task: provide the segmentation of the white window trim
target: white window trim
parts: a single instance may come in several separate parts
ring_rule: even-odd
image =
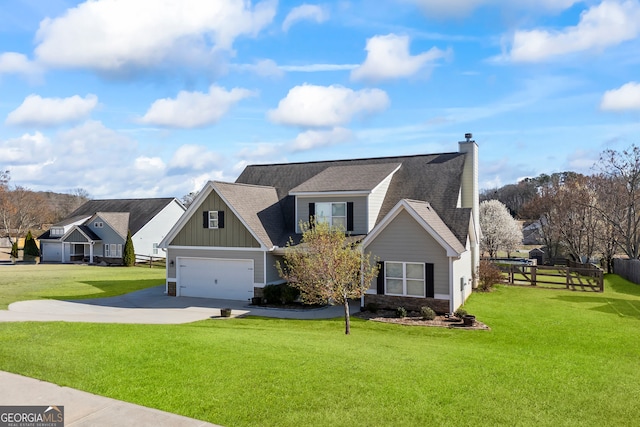
[[[343,218],[344,224],[344,228],[347,229],[347,202],[315,202],[315,208],[316,214],[315,218],[316,222],[319,218],[328,219],[329,226],[333,226],[334,218]],[[321,217],[317,216],[318,209],[318,205],[322,204],[326,204],[331,205],[331,216],[327,217]],[[338,204],[344,205],[344,209],[345,215],[343,216],[333,216],[333,205]]]
[[[218,212],[220,211],[208,211],[209,219],[209,229],[218,229],[219,227],[219,219]]]
[[[104,244],[104,256],[107,258],[118,258],[122,257],[122,244]]]
[[[426,298],[426,263],[416,262],[390,261],[385,261],[385,295],[396,296],[412,297],[417,298]],[[421,265],[423,270],[422,287],[422,295],[411,295],[407,294],[407,281],[410,280],[417,281],[417,279],[407,279],[407,264],[412,264]],[[401,294],[388,292],[387,287],[387,279],[389,278],[398,280],[401,279],[403,283],[403,293]],[[402,264],[403,274],[403,278],[397,277],[387,277],[388,271],[387,264],[389,263]]]

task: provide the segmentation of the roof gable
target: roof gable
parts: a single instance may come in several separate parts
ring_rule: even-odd
[[[350,165],[330,166],[311,178],[290,190],[289,194],[303,193],[328,192],[364,192],[369,193],[386,178],[400,167],[401,163],[391,163]]]
[[[272,187],[256,186],[252,185],[217,182],[212,183],[213,187],[256,238],[263,246],[270,248],[277,245],[285,227],[277,196],[276,190]]]
[[[448,256],[453,257],[457,257],[467,250],[465,247],[444,222],[430,204],[426,202],[407,199],[403,199],[397,203],[394,207],[376,226],[362,242],[365,247],[377,237],[393,220],[400,212],[405,211],[411,215],[446,251]],[[470,213],[468,213],[467,224],[470,219]]]

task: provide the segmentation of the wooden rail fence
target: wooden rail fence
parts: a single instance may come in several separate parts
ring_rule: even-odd
[[[580,264],[580,267],[565,266],[543,266],[508,264],[496,264],[504,274],[507,283],[514,285],[525,285],[559,289],[561,288],[573,290],[603,292],[604,290],[604,275],[602,270],[595,266]]]
[[[166,267],[166,259],[163,257],[156,257],[145,255],[137,254],[135,255],[136,259],[135,264],[138,266],[148,265],[149,268],[156,267]]]

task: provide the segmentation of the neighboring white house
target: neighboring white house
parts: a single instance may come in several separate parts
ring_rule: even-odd
[[[460,142],[458,152],[394,157],[247,166],[235,183],[208,182],[182,217],[160,244],[167,250],[167,294],[172,295],[245,300],[259,294],[264,285],[281,282],[275,264],[283,255],[288,241],[300,241],[299,223],[313,217],[342,227],[381,263],[380,275],[363,300],[363,304],[374,302],[380,306],[396,307],[402,305],[409,309],[429,305],[439,312],[454,311],[470,295],[479,259],[478,147],[468,134],[467,140]]]
[[[104,262],[117,264],[122,262],[122,252],[128,231],[131,231],[135,254],[163,258],[167,255],[159,248],[159,244],[185,211],[184,207],[176,198],[153,198],[151,199],[126,199],[90,200],[75,211],[66,219],[55,224],[39,237],[41,252],[41,262],[58,262],[65,263],[84,260],[90,263]]]

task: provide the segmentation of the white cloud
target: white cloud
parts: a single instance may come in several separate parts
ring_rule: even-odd
[[[326,8],[317,5],[303,4],[303,5],[293,8],[286,17],[282,25],[283,31],[288,31],[293,24],[303,20],[309,20],[321,23],[327,20],[329,16],[329,13]]]
[[[202,170],[213,169],[220,166],[221,158],[218,154],[212,151],[209,151],[207,147],[200,145],[185,144],[179,147],[175,152],[169,163],[169,168],[173,170],[173,174],[177,171],[191,170]]]
[[[623,2],[605,1],[588,9],[581,14],[580,21],[576,26],[568,27],[560,31],[550,31],[538,29],[527,31],[517,31],[513,36],[512,45],[509,57],[512,61],[531,62],[543,61],[553,57],[578,52],[593,50],[600,50],[636,38],[640,32],[640,3],[636,0],[627,0]]]
[[[39,132],[32,134],[25,134],[17,138],[13,138],[5,141],[0,141],[0,159],[2,159],[3,167],[10,165],[25,165],[36,162],[44,162],[50,159],[52,152],[52,147],[49,139]]]
[[[379,112],[387,108],[389,104],[389,98],[384,91],[377,89],[366,89],[357,91],[337,85],[328,86],[319,86],[307,84],[300,86],[296,86],[289,91],[286,97],[280,100],[278,107],[267,113],[269,119],[276,123],[295,126],[312,127],[333,127],[343,125],[351,121],[354,116]]]
[[[142,123],[181,128],[192,128],[204,126],[216,123],[225,115],[234,104],[245,98],[256,95],[252,91],[240,88],[235,88],[229,91],[215,85],[211,85],[208,93],[180,91],[175,99],[169,98],[156,100],[143,117],[138,120]]]
[[[212,49],[231,50],[234,40],[241,35],[254,36],[274,20],[277,0],[265,0],[252,7],[250,2],[237,0],[202,1],[198,0],[129,0],[125,1],[105,0],[95,0],[85,2],[66,11],[64,15],[53,19],[47,18],[41,22],[36,37],[38,43],[35,52],[38,59],[49,66],[89,68],[109,72],[151,68],[168,60],[173,62],[194,61],[208,62]]]
[[[236,69],[240,71],[247,71],[258,75],[264,77],[280,77],[284,75],[284,70],[279,67],[276,62],[270,59],[261,59],[252,64],[238,64],[232,65],[232,68]]]
[[[640,83],[634,82],[630,82],[617,89],[606,91],[602,98],[600,106],[602,110],[616,111],[631,110],[640,110]]]
[[[446,18],[452,17],[457,18],[467,16],[475,10],[483,6],[495,6],[503,8],[518,9],[527,9],[539,12],[556,12],[564,10],[584,0],[510,0],[508,3],[503,0],[450,0],[446,1],[440,0],[404,0],[410,3],[416,4],[424,13],[427,17]]]
[[[153,157],[141,156],[135,159],[134,164],[135,169],[145,173],[149,173],[162,174],[166,168],[164,161],[158,157]]]
[[[38,77],[42,73],[41,67],[34,62],[29,60],[24,54],[13,52],[5,52],[0,55],[0,74],[14,74],[23,75],[30,78]]]
[[[98,104],[98,99],[95,95],[90,94],[83,98],[77,95],[65,98],[43,98],[38,95],[33,94],[26,97],[22,104],[16,109],[9,113],[5,122],[7,125],[51,126],[66,123],[78,121],[87,117]]]
[[[334,145],[352,140],[355,136],[351,130],[344,128],[338,127],[327,131],[323,130],[309,130],[299,134],[295,139],[292,146],[292,152],[301,151]]]
[[[434,47],[428,51],[417,55],[412,56],[409,51],[409,37],[392,34],[381,36],[375,36],[367,40],[366,49],[368,53],[366,59],[363,64],[351,72],[351,79],[357,81],[363,80],[370,81],[378,81],[411,76],[426,68],[425,67],[437,59],[447,56],[445,52]]]

